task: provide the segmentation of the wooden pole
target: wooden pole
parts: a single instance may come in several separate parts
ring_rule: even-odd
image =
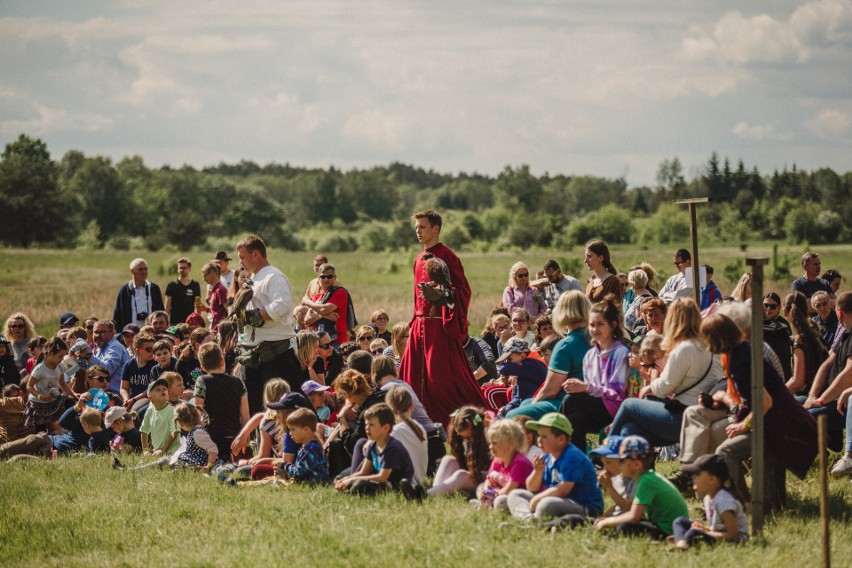
[[[693,295],[696,305],[701,306],[700,270],[698,251],[697,219],[696,214],[696,203],[691,201],[688,205],[690,214],[691,249],[692,259],[692,275]]]
[[[820,468],[820,511],[822,534],[822,542],[823,568],[830,568],[830,519],[828,485],[828,471],[826,443],[827,416],[823,414],[818,417],[818,446],[820,449],[820,456],[819,460]]]
[[[763,286],[763,267],[768,264],[768,258],[746,258],[746,264],[751,267],[752,277],[752,290],[751,371],[752,386],[750,396],[752,416],[752,536],[761,536],[764,523],[765,502],[764,417],[763,391],[764,387],[763,362],[763,321],[764,317],[762,308]]]

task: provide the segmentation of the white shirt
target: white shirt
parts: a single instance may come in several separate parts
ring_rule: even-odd
[[[222,283],[226,288],[230,288],[232,281],[233,281],[234,271],[229,269],[229,271],[225,274],[221,274],[220,277]]]
[[[277,268],[267,265],[257,272],[251,280],[252,284],[253,297],[247,309],[265,309],[271,318],[262,327],[256,328],[247,325],[240,339],[240,343],[246,345],[255,345],[261,342],[270,341],[291,340],[291,346],[296,349],[294,328],[295,324],[292,314],[292,299],[290,283],[286,276]],[[250,341],[253,328],[255,333],[254,341]]]
[[[667,302],[673,301],[677,296],[676,292],[686,287],[685,274],[680,272],[678,272],[669,278],[662,289],[659,294],[660,298]]]
[[[131,321],[136,323],[141,326],[145,324],[144,318],[138,318],[137,314],[144,312],[150,315],[153,310],[151,309],[152,305],[150,285],[147,279],[143,287],[137,287],[132,279],[129,283],[131,294]]]
[[[414,427],[419,428],[423,437],[422,442],[406,422],[399,422],[394,425],[390,436],[400,441],[407,451],[411,459],[414,469],[414,478],[417,483],[422,485],[425,482],[428,459],[428,451],[426,439],[426,434],[422,426],[413,421]]]

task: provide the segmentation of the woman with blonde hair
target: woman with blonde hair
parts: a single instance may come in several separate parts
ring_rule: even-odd
[[[367,439],[365,418],[364,414],[369,408],[385,401],[385,392],[370,385],[369,378],[365,375],[353,369],[346,369],[337,378],[334,383],[334,391],[342,395],[346,402],[338,413],[339,437],[330,442],[328,446],[328,455],[329,467],[332,475],[337,475],[350,466],[352,471],[357,471],[361,464],[363,456],[360,451]]]
[[[33,323],[25,314],[18,312],[13,314],[5,321],[3,334],[10,343],[13,353],[16,367],[18,368],[19,372],[25,369],[27,361],[29,357],[28,350],[30,340],[36,335]]]
[[[319,338],[316,332],[304,330],[296,334],[296,357],[299,363],[301,371],[297,384],[293,381],[289,381],[291,390],[295,391],[299,389],[304,382],[308,380],[313,380],[324,386],[324,377],[316,373],[314,366],[319,356]]]
[[[406,322],[398,322],[393,325],[391,333],[391,340],[389,346],[384,351],[383,355],[390,358],[392,358],[398,371],[401,359],[405,351],[410,332],[409,324]]]
[[[668,358],[660,376],[641,389],[638,398],[627,398],[621,405],[612,423],[611,433],[624,436],[637,435],[645,437],[651,445],[660,447],[679,443],[684,410],[689,406],[697,405],[699,393],[707,392],[724,378],[720,357],[709,351],[701,335],[701,316],[697,305],[692,299],[678,298],[669,306],[664,325],[664,337],[661,347],[668,353]]]
[[[530,285],[530,272],[527,266],[522,262],[517,262],[510,268],[508,284],[503,294],[502,305],[511,311],[515,308],[523,308],[533,318],[547,311],[547,305],[543,293]]]
[[[376,309],[371,315],[371,322],[375,330],[377,338],[384,339],[389,345],[392,340],[392,331],[387,329],[389,318],[388,313],[383,309]]]
[[[559,334],[564,336],[556,345],[551,356],[545,381],[540,389],[533,398],[522,402],[520,407],[509,412],[506,418],[512,418],[521,415],[537,419],[551,412],[558,412],[566,393],[562,387],[569,378],[573,378],[583,380],[583,359],[590,346],[590,340],[587,329],[591,304],[588,299],[582,292],[572,290],[563,294],[558,298],[551,317],[554,330]]]
[[[741,302],[751,302],[752,276],[751,272],[747,272],[742,275],[731,294],[734,299]]]

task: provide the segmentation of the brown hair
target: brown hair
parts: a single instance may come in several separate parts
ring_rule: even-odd
[[[286,424],[288,428],[304,427],[308,427],[314,430],[318,423],[318,417],[314,412],[305,408],[298,408],[287,415]]]
[[[145,343],[155,343],[155,338],[148,335],[144,335],[140,334],[134,337],[133,346],[134,349],[138,349],[142,347]]]
[[[722,314],[714,313],[705,319],[700,326],[700,330],[705,342],[712,353],[716,354],[729,353],[744,340],[742,338],[742,333],[738,326],[728,317]]]
[[[364,412],[364,420],[377,419],[380,425],[385,426],[389,424],[392,428],[395,423],[395,416],[393,410],[385,403],[379,403],[372,406]]]
[[[102,424],[102,416],[101,412],[92,407],[86,406],[80,414],[79,420],[81,423],[91,427],[100,427]]]
[[[622,325],[622,310],[616,303],[616,297],[612,294],[607,294],[603,300],[593,305],[590,310],[590,314],[595,313],[600,314],[606,322],[613,326],[613,336],[615,340],[619,340],[623,338],[625,334]]]
[[[265,242],[258,236],[254,235],[248,235],[237,243],[236,249],[244,248],[249,253],[256,251],[258,251],[263,258],[267,258],[267,254]]]
[[[593,253],[603,257],[602,263],[605,269],[610,273],[614,275],[618,273],[611,261],[610,253],[608,247],[604,241],[600,240],[594,240],[588,242],[585,247]]]
[[[333,386],[335,391],[341,391],[349,395],[358,394],[371,394],[373,390],[370,386],[366,375],[353,369],[346,369],[335,379]]]
[[[175,406],[174,415],[174,422],[192,426],[198,425],[201,421],[201,415],[195,406],[186,402],[184,402]]]
[[[426,440],[422,427],[411,419],[409,415],[409,411],[413,404],[413,398],[408,389],[403,386],[396,386],[386,394],[386,402],[395,415],[399,416],[400,420],[405,423],[421,442]]]
[[[374,383],[378,383],[379,379],[391,375],[395,378],[398,376],[395,361],[389,357],[380,355],[381,356],[376,356],[372,359],[371,368],[371,372]]]
[[[424,210],[416,213],[411,217],[412,221],[423,218],[427,219],[431,226],[435,226],[442,227],[442,217],[437,211],[433,210]]]
[[[198,355],[199,361],[202,368],[205,372],[211,372],[209,371],[220,367],[224,358],[221,348],[215,343],[206,343],[200,347]]]

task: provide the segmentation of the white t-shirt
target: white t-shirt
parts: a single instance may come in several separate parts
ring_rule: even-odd
[[[42,395],[60,396],[61,392],[60,388],[62,373],[62,369],[58,366],[52,370],[46,367],[43,362],[35,367],[32,373],[32,377],[36,379],[34,387],[37,392]],[[33,398],[33,401],[39,403],[44,402]]]
[[[735,515],[737,527],[739,534],[739,540],[747,540],[749,532],[749,522],[741,502],[724,489],[720,489],[712,500],[709,495],[705,495],[703,502],[708,521],[709,528],[713,531],[725,531],[722,513],[726,511],[732,511]]]
[[[425,480],[428,461],[428,451],[425,430],[418,424],[412,421],[415,427],[420,429],[423,438],[422,442],[417,436],[407,423],[403,422],[396,423],[391,432],[391,437],[400,441],[408,452],[414,468],[414,478],[417,483],[422,485]]]
[[[246,345],[255,345],[261,342],[270,341],[291,340],[292,346],[295,350],[295,323],[292,313],[292,299],[290,283],[286,276],[279,270],[271,265],[266,265],[251,279],[252,283],[253,297],[247,309],[265,309],[272,319],[266,322],[262,327],[256,328],[246,325],[244,332],[240,338],[240,343]],[[251,341],[252,328],[255,330],[255,340]]]

